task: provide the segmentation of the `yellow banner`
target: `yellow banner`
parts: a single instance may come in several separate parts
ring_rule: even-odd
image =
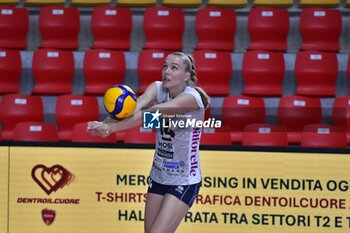
[[[201,158],[203,177],[202,187],[198,199],[181,224],[178,233],[227,232],[253,233],[268,232],[274,233],[349,232],[350,226],[350,189],[350,159],[349,155],[246,152],[220,151],[201,151]],[[9,225],[10,233],[31,233],[44,232],[71,233],[102,232],[106,233],[119,232],[143,232],[143,227],[145,194],[147,190],[147,179],[152,162],[153,150],[80,148],[45,148],[15,147],[11,149],[10,164],[10,210]]]
[[[139,213],[143,211],[144,201],[143,193],[147,192],[147,185],[146,180],[142,180],[136,174],[142,174],[147,177],[153,154],[152,150],[121,150],[117,149],[45,148],[34,148],[14,147],[11,154],[10,197],[10,233],[35,233],[42,232],[73,233],[102,232],[106,233],[119,232],[142,232],[143,226]],[[116,185],[116,177],[123,174],[127,174],[129,179],[120,181],[125,184]],[[122,217],[125,211],[127,216]],[[131,220],[136,218],[138,221]]]
[[[7,229],[8,225],[8,164],[9,148],[7,147],[0,147],[0,232],[4,232],[5,233],[9,231]]]
[[[189,211],[193,214],[189,219],[192,224],[183,224],[180,228],[186,232],[225,232],[258,233],[265,232],[278,233],[343,232],[349,232],[350,226],[350,200],[349,196],[350,172],[350,159],[349,155],[325,154],[319,154],[244,152],[226,152],[204,151],[201,157],[203,172],[203,187],[197,200],[197,204]],[[193,224],[199,227],[192,231]]]

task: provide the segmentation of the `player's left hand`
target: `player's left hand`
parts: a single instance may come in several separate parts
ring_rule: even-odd
[[[91,121],[89,122],[88,123],[87,130],[90,134],[102,137],[104,138],[109,136],[112,133],[108,124],[103,122],[97,121]]]

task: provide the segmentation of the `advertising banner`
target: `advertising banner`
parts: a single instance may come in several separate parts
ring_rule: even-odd
[[[350,156],[342,154],[329,154],[254,152],[221,152],[207,151],[202,154],[203,182],[202,189],[194,207],[186,219],[189,224],[182,224],[183,232],[225,232],[258,233],[266,232],[273,233],[287,233],[333,232],[349,232],[350,228],[350,181],[349,177],[350,173],[349,166]],[[195,230],[191,231],[194,225],[200,227]]]
[[[9,148],[7,147],[0,147],[0,232],[7,232],[8,222],[8,164]]]
[[[11,151],[10,186],[10,233],[27,233],[50,232],[63,233],[134,232],[143,232],[143,225],[141,213],[143,211],[145,198],[144,194],[147,190],[147,178],[151,163],[153,152],[149,150],[123,150],[117,149],[47,148],[13,147]]]
[[[195,203],[186,216],[177,232],[181,233],[224,232],[256,233],[265,232],[303,233],[316,232],[349,232],[350,228],[350,156],[338,154],[284,153],[227,151],[201,151],[201,161],[203,174],[202,187]],[[120,232],[143,232],[144,210],[149,172],[152,162],[153,150],[140,149],[58,148],[12,147],[10,159],[10,200],[9,233],[61,232],[70,233],[101,232],[105,233]]]

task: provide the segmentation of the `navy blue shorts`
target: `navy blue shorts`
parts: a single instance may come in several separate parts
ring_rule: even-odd
[[[199,183],[191,185],[166,185],[160,184],[150,179],[150,181],[148,189],[148,193],[152,193],[157,194],[164,196],[166,194],[170,194],[176,197],[190,207],[192,206],[199,192],[200,187],[202,183]]]

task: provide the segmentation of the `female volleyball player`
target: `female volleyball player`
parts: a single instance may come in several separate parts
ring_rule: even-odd
[[[195,200],[199,191],[201,179],[201,173],[198,152],[201,132],[201,128],[192,127],[182,128],[173,126],[165,127],[161,124],[160,128],[157,132],[157,141],[153,164],[150,175],[150,180],[146,202],[145,213],[145,233],[157,232],[161,233],[174,232]],[[132,116],[119,121],[109,118],[102,122],[94,121],[88,123],[88,130],[91,134],[106,137],[112,133],[134,127],[140,125],[143,111],[144,110],[162,114],[163,121],[170,120],[184,120],[188,117],[191,119],[204,121],[204,111],[209,103],[209,97],[201,88],[194,86],[197,80],[193,58],[181,52],[176,52],[169,55],[164,62],[162,70],[162,81],[157,81],[149,85],[143,94],[138,98],[136,109]],[[173,119],[167,119],[167,116],[173,116]]]

